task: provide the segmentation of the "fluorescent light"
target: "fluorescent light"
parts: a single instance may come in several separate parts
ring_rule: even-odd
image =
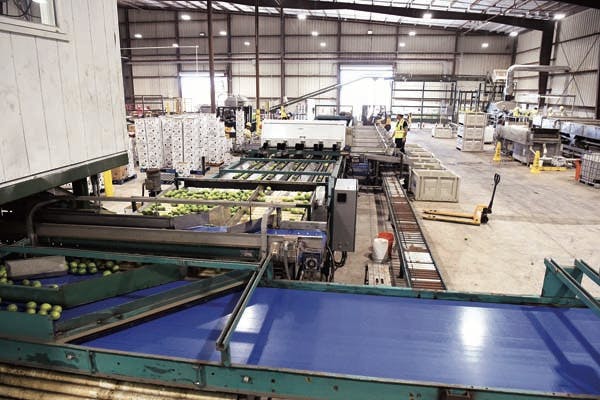
[[[326,42],[320,42],[320,47],[326,47]]]
[[[306,14],[298,14],[297,17],[300,20],[306,20],[307,16]]]
[[[406,45],[406,43],[405,42],[401,42],[397,45],[399,45],[399,47],[405,47]]]
[[[223,30],[222,30],[218,33],[222,36],[226,36],[227,35],[227,31]]]
[[[40,4],[46,4],[47,2],[47,0],[33,0],[33,2]]]
[[[134,36],[135,37],[133,38],[140,39],[143,37],[141,33],[135,33]]]
[[[313,31],[312,30],[311,35],[315,37],[319,36],[319,32],[315,31]]]
[[[558,20],[563,19],[566,15],[563,13],[559,13],[554,15],[554,20]]]
[[[370,35],[374,34],[373,33],[373,31],[369,29],[368,31],[367,29],[367,34]]]
[[[200,32],[199,36],[204,37],[205,36],[205,32]]]
[[[245,41],[244,44],[246,46],[250,46],[250,42],[249,41]]]
[[[515,37],[518,36],[519,32],[518,34],[518,31],[513,31],[509,33],[510,38],[511,37]]]
[[[489,47],[489,43],[485,42],[481,44],[482,49],[483,48],[487,48]]]
[[[185,21],[187,21],[191,20],[191,16],[188,14],[182,14],[180,18]]]
[[[432,17],[432,13],[428,12],[423,14],[423,19],[431,19]]]
[[[174,43],[173,42],[172,47],[177,48],[179,47],[178,43]]]
[[[411,31],[407,34],[410,36],[416,36],[416,31]]]

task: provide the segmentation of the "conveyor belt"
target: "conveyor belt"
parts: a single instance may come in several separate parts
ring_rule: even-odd
[[[400,250],[408,285],[416,289],[445,290],[445,285],[438,270],[405,192],[396,176],[388,176],[383,179],[384,187],[396,236]]]
[[[600,320],[588,308],[570,309],[348,294],[268,288],[258,288],[243,315],[231,342],[232,363],[417,382],[434,382],[440,385],[469,385],[482,388],[551,393],[569,393],[595,397],[600,395]],[[91,347],[197,360],[219,362],[219,354],[215,349],[215,341],[240,293],[233,293],[81,344]]]

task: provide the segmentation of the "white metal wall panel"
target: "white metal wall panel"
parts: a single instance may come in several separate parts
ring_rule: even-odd
[[[133,9],[135,10],[130,10],[130,14],[129,18],[132,23],[139,22],[167,21],[174,19],[174,12],[168,12],[151,10]]]
[[[342,37],[341,42],[341,51],[346,52],[375,52],[373,53],[382,52],[395,52],[397,43],[394,37],[378,37],[370,35],[360,36]],[[336,43],[335,40],[331,40],[333,47]]]
[[[569,41],[565,43],[557,43],[554,48],[554,65],[566,65],[570,66],[572,71],[581,71],[594,69],[598,69],[598,57],[600,46],[600,42],[597,35]]]
[[[336,83],[336,79],[332,78],[316,77],[311,79],[303,78],[291,77],[286,79],[286,91],[285,95],[288,97],[298,97],[315,91],[326,86],[332,85]],[[337,96],[335,90],[320,96],[329,98]]]
[[[574,102],[575,106],[595,106],[596,96],[595,90],[597,83],[597,76],[593,73],[572,77],[567,75],[554,76],[550,79],[549,86],[553,95],[574,95],[575,97]],[[567,101],[563,101],[563,104],[572,104],[573,98]],[[551,103],[561,103],[561,100],[551,100]]]
[[[538,93],[539,79],[537,75],[534,76],[530,76],[525,78],[518,78],[516,79],[517,87],[519,90],[523,90],[532,91]]]
[[[541,44],[542,35],[542,31],[528,31],[528,32],[520,34],[517,39],[517,52],[539,48]]]
[[[515,63],[518,64],[539,64],[539,52],[540,52],[539,48],[536,49],[528,50],[518,54],[516,54],[515,59]]]
[[[310,19],[302,21],[297,19],[287,19],[285,29],[286,34],[299,34],[310,35],[312,31],[317,31],[321,35],[337,35],[337,23],[329,21],[313,20]]]
[[[430,61],[400,61],[396,63],[396,74],[415,74],[417,70],[419,74],[447,74],[451,73],[452,63],[449,61]]]
[[[137,95],[162,95],[166,97],[178,97],[178,78],[134,78],[134,93]]]
[[[374,35],[396,35],[396,29],[394,26],[352,22],[342,22],[342,34],[355,35],[366,35],[368,30],[372,30]]]
[[[558,37],[558,41],[561,41],[593,34],[600,33],[600,9],[589,9],[579,13],[565,18],[559,22]]]
[[[235,77],[235,75],[255,75],[255,67],[254,63],[248,62],[246,63],[236,63],[232,64],[232,73]],[[262,62],[259,67],[261,76],[278,75],[280,74],[280,66],[279,62],[275,63],[271,62],[268,63]]]
[[[279,35],[280,31],[280,17],[259,17],[259,35]],[[250,26],[252,29],[252,33],[254,33],[254,19],[253,17]]]
[[[464,52],[471,53],[479,53],[483,56],[488,53],[504,53],[511,54],[513,41],[511,38],[502,36],[460,36],[457,45],[457,51],[460,53]],[[489,47],[486,48],[482,48],[482,43],[488,43]]]
[[[399,54],[412,52],[425,53],[452,53],[454,50],[454,44],[455,40],[454,36],[437,36],[434,38],[426,36],[418,36],[413,37],[405,36],[407,37],[400,37],[397,42],[400,43],[404,43],[404,47],[398,47]],[[451,57],[451,55],[445,55],[445,57]]]
[[[179,21],[179,29],[180,37],[200,38],[202,33],[207,36],[208,29],[207,22],[203,20],[192,20],[188,21]],[[217,33],[220,31],[212,31]]]
[[[466,55],[464,54],[457,57],[457,69],[456,73],[460,75],[483,75],[487,73],[491,73],[494,69],[505,69],[510,65],[511,55]]]

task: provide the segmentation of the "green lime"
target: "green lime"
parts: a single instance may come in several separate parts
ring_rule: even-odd
[[[112,261],[107,261],[106,264],[107,267],[111,268],[116,264]]]
[[[61,313],[63,309],[62,308],[60,305],[55,305],[52,307],[52,311],[55,311]]]
[[[9,304],[7,308],[7,311],[11,312],[15,312],[18,311],[18,306],[15,304]]]
[[[103,272],[103,276],[108,276],[112,274],[112,272],[108,270],[107,270]]]
[[[45,303],[41,304],[39,308],[41,309],[39,310],[43,310],[48,311],[52,309],[52,305],[48,303]]]
[[[22,285],[25,286],[29,286],[31,282],[27,279],[25,279],[22,281]]]
[[[26,308],[29,309],[36,309],[37,305],[36,302],[32,301],[30,301],[26,303]]]
[[[97,268],[93,267],[95,268],[90,268],[89,271],[90,274],[96,274],[98,272]]]
[[[29,314],[36,314],[36,309],[34,308],[30,308],[26,310],[26,313]]]
[[[70,268],[76,268],[78,267],[78,263],[74,261],[73,261],[69,263]]]
[[[119,272],[120,266],[115,264],[112,268],[112,272],[117,272],[118,270]]]
[[[50,315],[53,320],[57,320],[61,317],[61,313],[57,311],[52,311],[50,314]]]
[[[41,308],[38,312],[38,315],[48,315],[48,311],[47,310],[43,310]]]
[[[78,272],[79,275],[83,275],[87,274],[87,270],[85,268],[83,269],[79,269]]]
[[[42,286],[42,283],[38,280],[32,282],[32,286],[35,288],[38,288]]]

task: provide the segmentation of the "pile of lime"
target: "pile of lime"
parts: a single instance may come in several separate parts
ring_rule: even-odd
[[[38,280],[34,280],[32,281],[28,279],[24,279],[20,282],[22,286],[26,286],[34,288],[39,288],[43,287],[42,282]],[[50,284],[45,286],[45,287],[53,289],[57,289],[60,287],[56,284]]]
[[[78,259],[73,259],[68,261],[69,269],[69,273],[76,275],[93,275],[101,272],[103,276],[107,276],[120,270],[120,265],[114,261],[108,260],[100,260]]]
[[[2,264],[1,266],[0,264],[0,284],[5,284],[12,285],[13,283],[13,281],[9,279],[8,278],[7,273],[7,269],[6,265]]]
[[[32,301],[28,301],[20,310],[19,305],[12,303],[6,306],[6,311],[13,312],[17,312],[21,311],[28,314],[49,315],[53,320],[57,320],[61,318],[62,308],[60,305],[52,305],[48,303],[43,303],[38,306],[36,302]]]

